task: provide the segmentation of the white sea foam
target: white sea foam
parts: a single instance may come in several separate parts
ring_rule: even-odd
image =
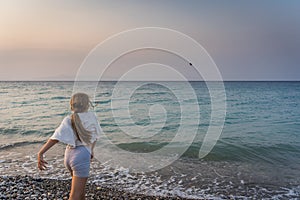
[[[194,199],[204,198],[205,199],[222,199],[226,198],[239,199],[250,199],[253,195],[260,199],[264,194],[272,199],[288,198],[291,199],[299,197],[300,186],[289,188],[277,188],[276,190],[256,185],[245,187],[246,182],[240,185],[236,184],[246,180],[241,179],[236,183],[222,179],[212,170],[211,174],[216,176],[210,179],[199,173],[192,174],[182,173],[180,167],[180,163],[162,171],[150,173],[131,173],[129,169],[120,166],[117,168],[112,168],[109,161],[101,164],[93,160],[91,168],[91,176],[89,182],[106,187],[112,187],[136,193],[140,193],[157,196],[176,196]],[[11,152],[1,156],[0,171],[1,176],[13,175],[20,174],[53,179],[70,179],[70,175],[63,166],[63,155],[57,155],[53,152],[45,157],[50,164],[48,170],[41,172],[36,169],[36,159],[35,155],[21,156],[21,152]],[[202,164],[207,168],[207,162]]]

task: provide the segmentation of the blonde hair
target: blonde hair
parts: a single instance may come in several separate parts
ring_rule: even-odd
[[[71,124],[74,131],[77,137],[81,142],[84,142],[89,145],[92,137],[92,133],[84,128],[81,121],[79,115],[78,117],[78,113],[87,112],[90,104],[89,96],[87,94],[83,93],[75,93],[71,98],[70,103],[71,109],[73,112],[73,114],[71,116]]]

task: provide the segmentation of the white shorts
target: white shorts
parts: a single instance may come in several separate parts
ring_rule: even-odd
[[[72,176],[81,177],[88,177],[89,175],[90,165],[91,155],[86,146],[78,146],[75,148],[71,148],[67,147],[65,151],[64,163],[67,169],[71,172]]]

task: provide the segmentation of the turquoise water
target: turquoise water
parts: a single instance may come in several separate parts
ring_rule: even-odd
[[[208,127],[211,114],[211,105],[209,92],[204,82],[190,82],[197,96],[197,99],[187,98],[182,103],[170,89],[158,83],[146,84],[136,89],[130,98],[129,105],[130,117],[133,123],[129,122],[127,117],[113,114],[115,110],[123,112],[120,107],[112,107],[112,93],[116,82],[100,82],[95,93],[95,106],[94,110],[97,114],[103,130],[111,142],[126,151],[137,153],[143,153],[152,152],[162,148],[169,143],[176,134],[180,126],[181,108],[188,109],[190,105],[199,105],[200,122],[196,123],[192,109],[187,129],[194,126],[198,127],[197,134],[192,143],[176,165],[181,174],[189,174],[192,178],[197,176],[206,170],[200,166],[210,167],[214,172],[218,169],[223,172],[207,174],[206,181],[190,182],[203,189],[218,177],[221,192],[230,181],[234,185],[228,189],[228,193],[250,197],[256,192],[262,195],[261,197],[292,198],[299,197],[300,171],[300,82],[225,82],[226,100],[227,108],[223,131],[212,151],[203,159],[198,158],[199,150]],[[0,117],[0,153],[14,144],[25,146],[45,141],[66,115],[70,113],[68,104],[73,88],[73,82],[0,82]],[[149,137],[137,137],[139,132],[129,134],[125,132],[123,128],[129,129],[134,126],[144,127],[151,126],[142,133]],[[159,109],[150,119],[149,110],[152,106],[157,104],[164,108],[163,114]],[[187,92],[181,82],[171,82],[175,89],[182,93]],[[239,186],[244,185],[248,181],[248,192],[239,192]],[[159,173],[163,176],[171,175],[162,169]],[[124,89],[132,83],[123,82]],[[256,189],[270,187],[267,191]],[[251,184],[255,185],[256,190],[251,190]],[[197,174],[192,168],[199,168]],[[220,191],[209,191],[216,194]],[[116,100],[122,102],[122,98]]]

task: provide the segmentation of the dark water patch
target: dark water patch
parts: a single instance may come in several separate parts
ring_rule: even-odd
[[[227,161],[231,162],[258,163],[263,163],[268,164],[274,166],[291,166],[300,165],[299,156],[300,158],[300,145],[284,144],[262,145],[252,144],[237,144],[219,140],[212,150],[207,156],[201,159],[207,161],[220,162]],[[181,157],[184,158],[195,159],[199,159],[199,153],[202,142],[193,142],[188,148]]]
[[[43,130],[41,133],[40,131],[38,137],[48,137],[52,136],[53,132],[54,134],[54,129],[51,129],[47,130]]]
[[[169,95],[171,94],[170,91],[144,91],[140,89],[136,92],[136,95],[148,96],[157,95]]]
[[[149,153],[158,150],[162,148],[169,143],[164,143],[140,142],[135,142],[133,143],[125,143],[117,144],[118,147],[123,149],[124,150],[137,153]]]
[[[58,113],[54,116],[65,116],[69,114],[71,114],[67,109],[65,112],[61,113]]]
[[[186,103],[197,103],[199,102],[195,99],[186,99],[188,100],[184,99],[183,102]]]
[[[112,95],[112,92],[100,92],[98,93],[97,93],[96,97],[104,97],[102,96],[107,97]]]
[[[288,144],[277,144],[266,146],[262,145],[260,146],[256,144],[240,144],[225,142],[221,140],[215,145],[213,149],[204,159],[208,161],[232,161],[253,162],[257,162],[268,163],[274,165],[282,165],[286,164],[287,165],[293,163],[300,163],[298,159],[300,156],[300,146],[296,146]],[[197,158],[201,146],[201,142],[197,144],[193,144],[187,151],[184,155],[188,157]]]
[[[180,126],[180,124],[169,124],[165,125],[162,129],[162,133],[164,131],[177,131]]]
[[[40,95],[48,94],[52,91],[49,90],[45,90],[43,91],[38,92],[35,94]]]
[[[52,116],[46,115],[41,115],[43,116],[38,116],[39,119],[48,119],[52,118]],[[46,112],[45,114],[47,114]],[[34,118],[35,118],[35,117],[34,116]]]
[[[51,97],[51,100],[64,100],[68,99],[69,101],[70,97],[71,96],[54,96],[56,97]]]
[[[102,127],[118,127],[120,126],[114,123],[103,123],[102,121],[101,126]]]
[[[107,104],[111,102],[111,99],[107,100],[103,100],[95,101],[94,103],[95,105],[100,104]]]
[[[175,105],[179,104],[178,101],[174,100],[173,98],[169,98],[165,97],[163,99],[159,99],[153,98],[155,99],[151,99],[148,97],[132,97],[130,100],[130,104],[147,105],[164,104],[168,105],[172,104]]]
[[[212,151],[204,158],[204,160],[211,161],[240,161],[253,162],[257,161],[271,163],[269,164],[274,164],[275,161],[265,155],[259,153],[258,150],[250,147],[237,145],[229,145],[225,147],[220,145],[221,146],[216,145]]]
[[[52,131],[48,131],[44,129],[38,130],[25,130],[21,128],[10,128],[8,129],[4,128],[0,128],[0,135],[20,135],[18,136],[23,137],[31,135],[36,135],[37,137],[42,136],[46,136],[50,134],[50,133],[53,134],[53,129],[50,130]]]
[[[34,134],[39,135],[40,133],[40,131],[34,130],[25,130],[27,131],[22,131],[21,134],[24,135],[33,135]]]
[[[0,134],[3,135],[18,134],[20,133],[20,130],[16,128],[0,128]]]
[[[140,120],[133,122],[136,124],[134,125],[143,126],[147,126],[151,124],[150,118],[149,117],[144,119],[138,119]]]

